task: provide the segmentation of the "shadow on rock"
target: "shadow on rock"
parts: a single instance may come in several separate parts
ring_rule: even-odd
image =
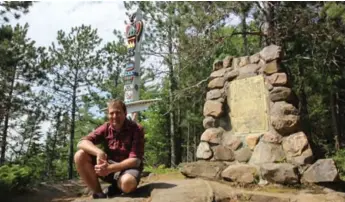
[[[151,193],[154,189],[167,189],[172,188],[177,186],[177,185],[169,183],[159,182],[154,182],[156,183],[151,183],[143,185],[137,188],[138,189],[134,192],[129,194],[125,194],[120,196],[114,196],[117,197],[122,197],[139,198],[145,198],[150,197]]]
[[[340,180],[335,182],[330,182],[316,183],[319,185],[325,188],[326,188],[339,192],[344,192],[345,194],[345,181]]]

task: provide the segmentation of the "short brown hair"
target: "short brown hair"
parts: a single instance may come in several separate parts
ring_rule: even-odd
[[[125,113],[127,113],[127,111],[126,106],[122,100],[116,99],[112,99],[108,102],[107,107],[108,111],[110,107],[118,107],[122,108]]]

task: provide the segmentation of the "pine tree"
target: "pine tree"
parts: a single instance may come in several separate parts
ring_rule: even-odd
[[[69,34],[66,34],[63,30],[58,31],[57,42],[57,46],[53,43],[49,48],[52,64],[51,74],[54,78],[52,87],[54,91],[56,100],[55,101],[60,107],[67,110],[71,118],[70,123],[69,153],[68,164],[68,178],[72,180],[73,174],[74,139],[76,116],[79,108],[82,104],[81,96],[89,92],[93,91],[92,86],[94,82],[100,80],[104,75],[104,70],[101,68],[104,63],[102,56],[102,53],[99,46],[101,42],[96,30],[92,29],[91,26],[82,25],[82,26],[72,28]]]
[[[32,2],[30,1],[4,1],[0,3],[0,15],[3,19],[4,22],[9,22],[9,14],[11,14],[17,19],[19,19],[20,18],[22,13],[24,13],[24,14],[29,12],[29,7],[32,6]]]
[[[4,98],[1,103],[1,120],[3,121],[2,130],[1,151],[0,164],[4,163],[7,144],[7,139],[10,120],[17,118],[15,113],[20,111],[22,113],[29,109],[29,105],[30,99],[34,99],[34,94],[31,90],[32,86],[41,82],[45,79],[45,72],[44,68],[41,64],[42,59],[39,54],[43,51],[42,48],[36,48],[33,41],[27,38],[28,25],[27,24],[23,27],[18,25],[12,29],[9,25],[6,29],[12,30],[10,39],[5,39],[0,45],[0,53],[4,58],[1,63],[0,70],[2,76],[1,81],[1,93]]]

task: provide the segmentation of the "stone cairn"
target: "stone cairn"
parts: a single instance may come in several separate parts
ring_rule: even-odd
[[[259,183],[297,184],[304,183],[331,182],[339,179],[337,168],[332,159],[320,159],[315,162],[311,148],[306,135],[301,129],[299,112],[296,106],[298,105],[297,97],[291,89],[291,84],[280,66],[282,55],[281,47],[274,45],[270,45],[253,55],[236,58],[228,55],[224,60],[215,62],[210,77],[203,113],[205,117],[203,123],[205,130],[201,136],[201,141],[197,149],[197,162],[183,164],[181,172],[188,177],[199,177],[214,180],[228,180],[242,184]]]

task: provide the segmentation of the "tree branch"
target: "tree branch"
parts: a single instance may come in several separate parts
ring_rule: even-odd
[[[250,35],[265,36],[266,36],[266,35],[259,31],[255,32],[235,32],[235,31],[230,35],[222,36],[225,37],[231,37],[235,35],[244,35],[242,34]]]
[[[210,77],[206,77],[208,78],[202,80],[196,84],[183,89],[177,91],[176,94],[178,94],[191,89],[193,88],[200,87],[201,84],[208,81]]]

